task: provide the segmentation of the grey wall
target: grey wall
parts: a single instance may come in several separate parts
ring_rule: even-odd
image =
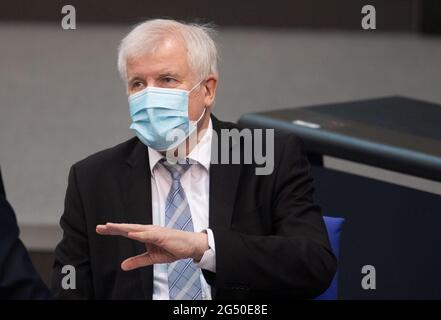
[[[22,225],[37,224],[56,225],[61,214],[69,166],[93,152],[112,146],[130,137],[128,107],[123,85],[118,76],[115,65],[117,44],[128,30],[128,26],[82,25],[75,31],[62,31],[56,24],[4,24],[0,25],[0,159],[7,192]],[[421,37],[415,34],[368,32],[321,32],[275,29],[238,29],[224,28],[219,31],[218,39],[221,56],[221,79],[215,112],[221,119],[236,120],[244,112],[274,109],[399,94],[441,103],[441,39]]]

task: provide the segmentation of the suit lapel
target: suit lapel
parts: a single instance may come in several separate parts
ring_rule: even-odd
[[[135,147],[125,163],[122,172],[123,197],[125,210],[123,213],[125,222],[139,224],[152,224],[151,189],[151,174],[150,174],[147,148],[138,140]],[[138,271],[141,278],[145,299],[152,299],[153,289],[153,266],[141,268]],[[134,254],[140,254],[146,251],[145,245],[134,240]]]
[[[229,229],[231,225],[231,221],[235,205],[237,190],[241,169],[241,164],[220,164],[220,160],[215,163],[210,164],[210,179],[209,202],[209,225],[212,230],[221,229]],[[218,142],[215,146],[216,139],[213,139],[212,148],[218,148],[218,159],[220,159],[220,144],[221,130],[224,129],[231,129],[212,115],[213,129],[218,137]],[[233,149],[230,145],[230,153]]]

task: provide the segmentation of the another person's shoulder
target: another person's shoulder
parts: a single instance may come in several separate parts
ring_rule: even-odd
[[[18,227],[15,215],[13,210],[11,206],[4,196],[0,194],[0,244],[5,243],[6,239],[12,239],[18,237]]]

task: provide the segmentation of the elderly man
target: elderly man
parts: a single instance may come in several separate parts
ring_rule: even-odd
[[[256,164],[213,162],[212,156],[214,148],[221,150],[217,138],[222,130],[237,129],[236,125],[219,121],[211,113],[215,98],[218,79],[216,46],[209,34],[211,30],[204,26],[157,19],[147,21],[137,26],[123,39],[119,48],[118,68],[126,84],[133,131],[137,136],[121,144],[91,156],[75,164],[70,171],[64,213],[60,223],[65,235],[56,249],[52,283],[55,296],[60,298],[137,299],[186,299],[313,298],[326,289],[335,274],[336,262],[330,248],[319,207],[312,202],[313,189],[307,161],[297,138],[281,133],[275,133],[273,144],[274,169],[270,174],[256,175]],[[63,277],[71,276],[62,272],[65,265],[74,266],[75,289],[63,287]],[[244,149],[239,147],[240,159],[244,158]]]

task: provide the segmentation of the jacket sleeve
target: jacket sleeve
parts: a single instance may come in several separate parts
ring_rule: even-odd
[[[214,236],[216,243],[216,294],[218,298],[234,296],[234,291],[243,290],[250,291],[259,299],[259,292],[268,294],[270,291],[275,299],[284,298],[314,298],[327,289],[336,271],[336,260],[331,249],[320,209],[313,201],[313,191],[312,178],[310,174],[310,166],[302,147],[301,141],[293,136],[289,136],[282,151],[275,168],[274,184],[271,196],[271,212],[264,213],[271,216],[273,234],[269,235],[251,235],[229,230],[214,230]]]
[[[63,237],[61,241],[57,246],[55,250],[55,257],[52,274],[51,284],[51,288],[56,299],[93,299],[94,295],[88,243],[85,215],[77,182],[75,164],[71,169],[69,174],[67,191],[66,191],[64,212],[60,221],[61,228],[63,229]]]
[[[48,299],[50,296],[50,292],[39,276],[33,265],[26,249],[19,238],[19,230],[13,209],[0,193],[0,299],[23,299],[27,300],[32,299]]]

